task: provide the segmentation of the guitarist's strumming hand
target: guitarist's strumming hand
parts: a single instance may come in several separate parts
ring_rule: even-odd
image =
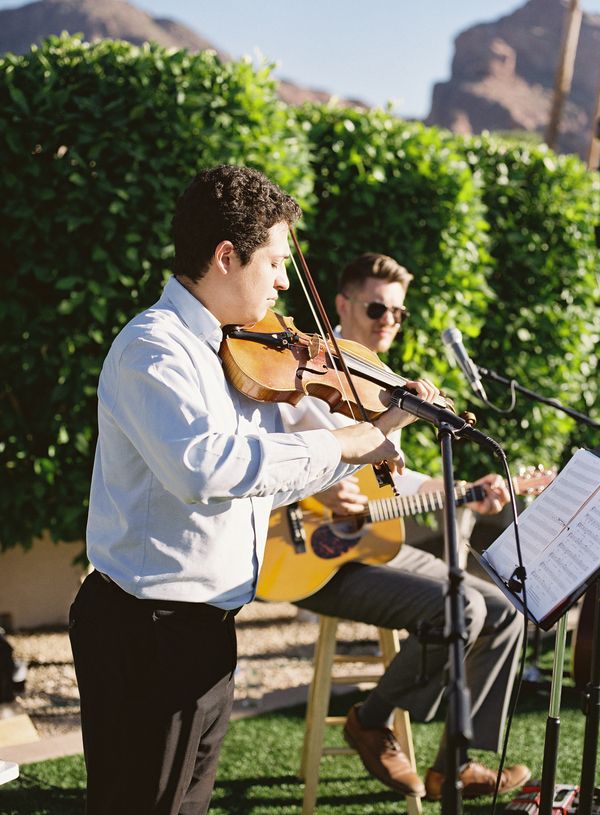
[[[368,503],[368,497],[362,493],[358,485],[359,481],[356,476],[350,476],[347,478],[338,482],[326,490],[318,494],[316,497],[320,502],[330,510],[333,515],[341,516],[360,513],[365,511]]]

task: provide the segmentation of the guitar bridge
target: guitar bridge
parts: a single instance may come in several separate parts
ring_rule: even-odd
[[[291,542],[295,552],[299,554],[306,552],[306,537],[303,520],[303,513],[299,503],[296,502],[286,507],[286,512]]]

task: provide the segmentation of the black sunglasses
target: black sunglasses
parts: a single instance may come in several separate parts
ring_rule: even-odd
[[[387,307],[384,303],[377,301],[366,302],[360,301],[343,294],[346,299],[356,302],[363,306],[366,310],[366,314],[369,319],[376,320],[381,319],[388,310],[392,315],[395,323],[399,325],[409,316],[409,311],[403,306],[397,306]]]

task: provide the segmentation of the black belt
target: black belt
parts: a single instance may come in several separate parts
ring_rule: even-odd
[[[138,598],[122,589],[110,576],[97,570],[94,571],[123,597],[152,608],[170,610],[181,610],[186,609],[198,614],[202,617],[206,616],[206,618],[221,622],[238,614],[242,607],[226,610],[210,604],[185,601],[180,601],[156,599]]]

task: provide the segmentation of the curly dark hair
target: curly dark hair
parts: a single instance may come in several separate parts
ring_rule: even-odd
[[[197,281],[205,274],[216,247],[223,240],[230,240],[242,264],[247,265],[255,250],[267,243],[269,229],[277,223],[286,222],[291,226],[302,214],[295,200],[255,169],[234,165],[221,165],[200,171],[178,199],[172,223],[172,234],[175,246],[174,274]]]

